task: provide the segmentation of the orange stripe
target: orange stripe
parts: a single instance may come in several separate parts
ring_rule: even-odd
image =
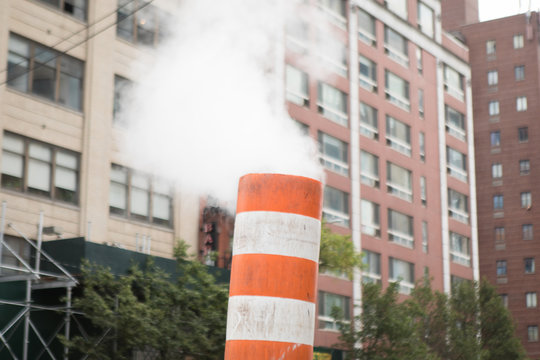
[[[278,297],[300,300],[314,303],[316,300],[316,282],[318,269],[318,265],[314,261],[300,258],[277,255],[259,254],[240,254],[233,257],[231,273],[230,288],[230,296],[247,295]]]
[[[267,360],[276,359],[299,360],[313,360],[313,347],[308,345],[283,342],[266,341],[228,340],[226,341],[225,358],[227,360]]]
[[[315,218],[320,220],[322,208],[322,185],[319,181],[309,178],[298,176],[275,174],[249,174],[242,177],[239,182],[239,186],[237,208],[237,213],[249,211],[272,211],[298,214]]]

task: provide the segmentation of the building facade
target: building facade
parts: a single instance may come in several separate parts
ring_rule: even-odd
[[[440,1],[305,1],[299,8],[300,25],[288,27],[286,37],[286,97],[290,116],[300,123],[308,134],[319,141],[321,161],[327,172],[323,214],[333,231],[349,234],[357,249],[363,251],[366,270],[356,273],[352,282],[331,274],[319,274],[319,319],[315,345],[331,348],[337,341],[337,333],[329,315],[332,305],[341,305],[350,317],[358,311],[351,305],[361,303],[361,282],[376,282],[386,286],[389,282],[401,280],[400,293],[409,294],[416,281],[426,276],[433,278],[433,288],[449,292],[453,283],[466,279],[478,279],[478,254],[476,228],[476,203],[472,114],[471,73],[468,64],[468,49],[441,27],[442,7]],[[315,6],[324,16],[324,21],[315,23],[302,16]]]
[[[536,178],[540,161],[535,140],[540,131],[537,119],[540,85],[539,78],[538,13],[533,12],[505,18],[463,26],[460,30],[470,50],[474,111],[474,119],[478,189],[478,224],[481,275],[497,286],[499,293],[513,315],[517,325],[517,334],[531,358],[538,358],[540,354],[540,345],[538,341],[539,311],[537,303],[538,283],[538,274],[535,269],[535,261],[540,250],[540,246],[536,244],[534,230],[540,226],[534,201],[540,196],[539,187]]]
[[[343,307],[345,315],[352,318],[361,299],[361,282],[400,282],[400,293],[407,295],[417,280],[430,276],[436,289],[449,292],[454,281],[478,278],[478,259],[471,81],[467,47],[441,28],[442,4],[437,0],[306,0],[299,5],[297,21],[287,27],[285,35],[285,99],[289,113],[320,145],[320,159],[327,172],[323,215],[333,231],[350,235],[355,247],[365,253],[366,271],[356,273],[353,282],[337,274],[319,274],[318,320],[314,344],[324,358],[337,343],[338,331],[329,313],[334,305]],[[0,75],[1,178],[0,199],[5,202],[5,221],[15,226],[5,229],[6,239],[16,245],[21,233],[35,240],[42,213],[45,239],[77,237],[170,258],[175,241],[182,237],[193,249],[226,252],[226,236],[215,233],[215,225],[230,222],[211,206],[149,174],[118,149],[123,122],[114,115],[120,110],[123,89],[138,78],[140,69],[153,61],[153,45],[161,39],[158,13],[173,13],[178,10],[175,0],[157,0],[150,5],[142,1],[101,2],[65,0],[10,0],[0,2],[0,62],[4,70]],[[17,262],[6,255],[3,263]],[[226,267],[226,257],[217,262]]]

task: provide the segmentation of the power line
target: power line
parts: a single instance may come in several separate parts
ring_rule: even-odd
[[[101,33],[118,24],[119,20],[117,19],[116,21],[100,30],[92,34],[87,36],[86,38],[63,51],[59,51],[53,48],[57,53],[45,62],[42,64],[34,62],[34,67],[30,69],[30,68],[11,78],[6,77],[6,81],[0,82],[0,87],[10,81],[11,81],[29,73],[43,66],[49,61],[54,60],[63,55],[65,55],[70,51],[80,46]],[[110,13],[95,22],[72,34],[68,37],[55,44],[54,46],[58,46],[59,44],[63,43],[69,39],[85,30],[87,30],[98,23],[134,1],[135,0],[129,0],[128,2],[120,6],[112,13]],[[143,2],[141,6],[130,12],[126,17],[127,18],[154,2],[154,0],[150,0]],[[8,68],[3,69],[0,73],[8,71]],[[19,65],[25,62],[24,60],[15,65]],[[36,56],[34,54],[34,59]]]

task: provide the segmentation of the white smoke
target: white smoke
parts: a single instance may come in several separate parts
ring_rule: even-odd
[[[285,14],[292,14],[293,0],[257,0],[182,0],[179,13],[171,27],[172,36],[159,48],[156,63],[137,83],[131,104],[122,117],[129,119],[130,126],[124,144],[125,150],[141,166],[149,171],[176,180],[182,191],[208,194],[233,202],[239,177],[247,173],[266,172],[300,175],[322,180],[323,173],[317,159],[316,144],[288,117],[283,98],[283,51]]]

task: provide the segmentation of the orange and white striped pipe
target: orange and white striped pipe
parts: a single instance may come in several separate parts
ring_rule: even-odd
[[[313,356],[313,347],[316,313],[317,279],[321,224],[322,198],[322,185],[319,181],[305,177],[276,174],[249,174],[240,178],[235,226],[227,323],[225,360],[250,359],[263,360],[268,359],[311,360]]]

